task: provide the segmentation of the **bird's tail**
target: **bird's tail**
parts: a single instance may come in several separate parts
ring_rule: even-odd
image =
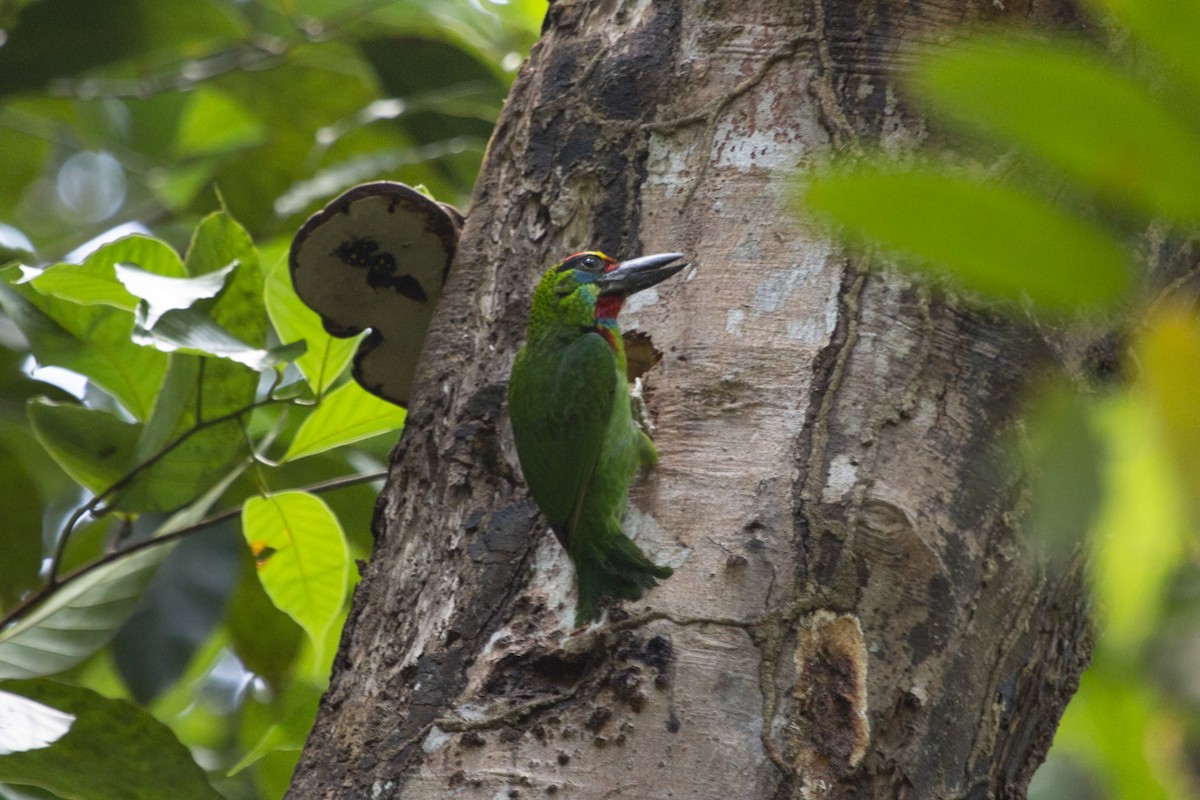
[[[616,532],[580,549],[574,560],[577,572],[578,598],[575,623],[579,627],[597,618],[599,599],[606,597],[634,600],[640,599],[643,590],[655,586],[658,579],[664,579],[672,575],[673,571],[669,566],[655,564],[638,547],[634,542],[622,533]]]

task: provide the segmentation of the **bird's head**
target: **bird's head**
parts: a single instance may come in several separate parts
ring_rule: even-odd
[[[682,270],[687,263],[674,263],[683,257],[683,253],[666,253],[650,255],[619,262],[599,251],[588,251],[574,254],[549,269],[542,279],[535,293],[535,311],[541,305],[546,312],[563,315],[582,326],[601,324],[613,325],[626,297],[658,283]]]

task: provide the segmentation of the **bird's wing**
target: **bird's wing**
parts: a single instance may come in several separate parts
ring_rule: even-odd
[[[609,344],[598,334],[586,334],[563,348],[556,368],[545,384],[548,396],[532,398],[543,410],[539,422],[526,425],[532,435],[522,455],[522,464],[531,491],[563,544],[567,545],[577,527],[579,513],[605,442],[618,379],[615,356]]]

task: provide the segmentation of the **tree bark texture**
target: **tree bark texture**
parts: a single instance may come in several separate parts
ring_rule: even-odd
[[[1001,466],[1021,391],[1047,359],[1036,335],[1010,321],[937,297],[907,278],[865,268],[831,243],[794,203],[796,184],[829,156],[879,146],[903,153],[930,135],[927,124],[900,96],[895,84],[916,45],[948,36],[959,23],[1000,15],[1056,25],[1075,18],[1056,2],[925,2],[921,0],[646,0],[552,3],[542,37],[512,90],[486,157],[452,274],[428,338],[408,423],[378,508],[378,547],[358,591],[326,698],[289,794],[294,798],[568,797],[573,798],[1023,798],[1091,648],[1077,570],[1047,575],[1024,556],[1012,530],[1021,490]],[[632,352],[638,354],[661,461],[635,486],[625,530],[676,574],[638,602],[610,611],[607,624],[572,632],[573,569],[528,497],[515,457],[504,403],[508,370],[521,341],[532,288],[543,269],[568,253],[593,246],[620,258],[663,250],[684,250],[693,267],[632,301],[623,316]]]

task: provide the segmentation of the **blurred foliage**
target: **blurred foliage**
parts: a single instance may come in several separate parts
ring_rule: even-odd
[[[806,186],[805,206],[837,224],[849,242],[872,249],[892,263],[955,285],[975,302],[1000,307],[1072,339],[1092,339],[1093,364],[1031,392],[1019,450],[1031,482],[1024,528],[1047,570],[1060,570],[1082,548],[1087,556],[1100,632],[1092,665],[1067,710],[1049,758],[1030,788],[1036,800],[1200,797],[1200,439],[1200,283],[1196,237],[1200,214],[1200,6],[1192,0],[1093,0],[1089,41],[1009,29],[976,31],[924,53],[910,76],[909,93],[968,147],[904,155],[871,154],[833,166]]]
[[[293,293],[285,259],[290,239],[304,218],[342,190],[366,179],[422,184],[440,199],[466,207],[489,133],[517,68],[536,38],[546,6],[543,0],[31,0],[0,3],[0,414],[0,463],[5,520],[0,540],[0,701],[14,694],[76,716],[65,735],[47,746],[36,738],[38,719],[61,720],[63,714],[30,715],[28,750],[0,756],[0,797],[281,797],[326,685],[355,574],[351,561],[369,556],[373,497],[405,412],[370,396],[347,377],[354,341],[332,339]]]

